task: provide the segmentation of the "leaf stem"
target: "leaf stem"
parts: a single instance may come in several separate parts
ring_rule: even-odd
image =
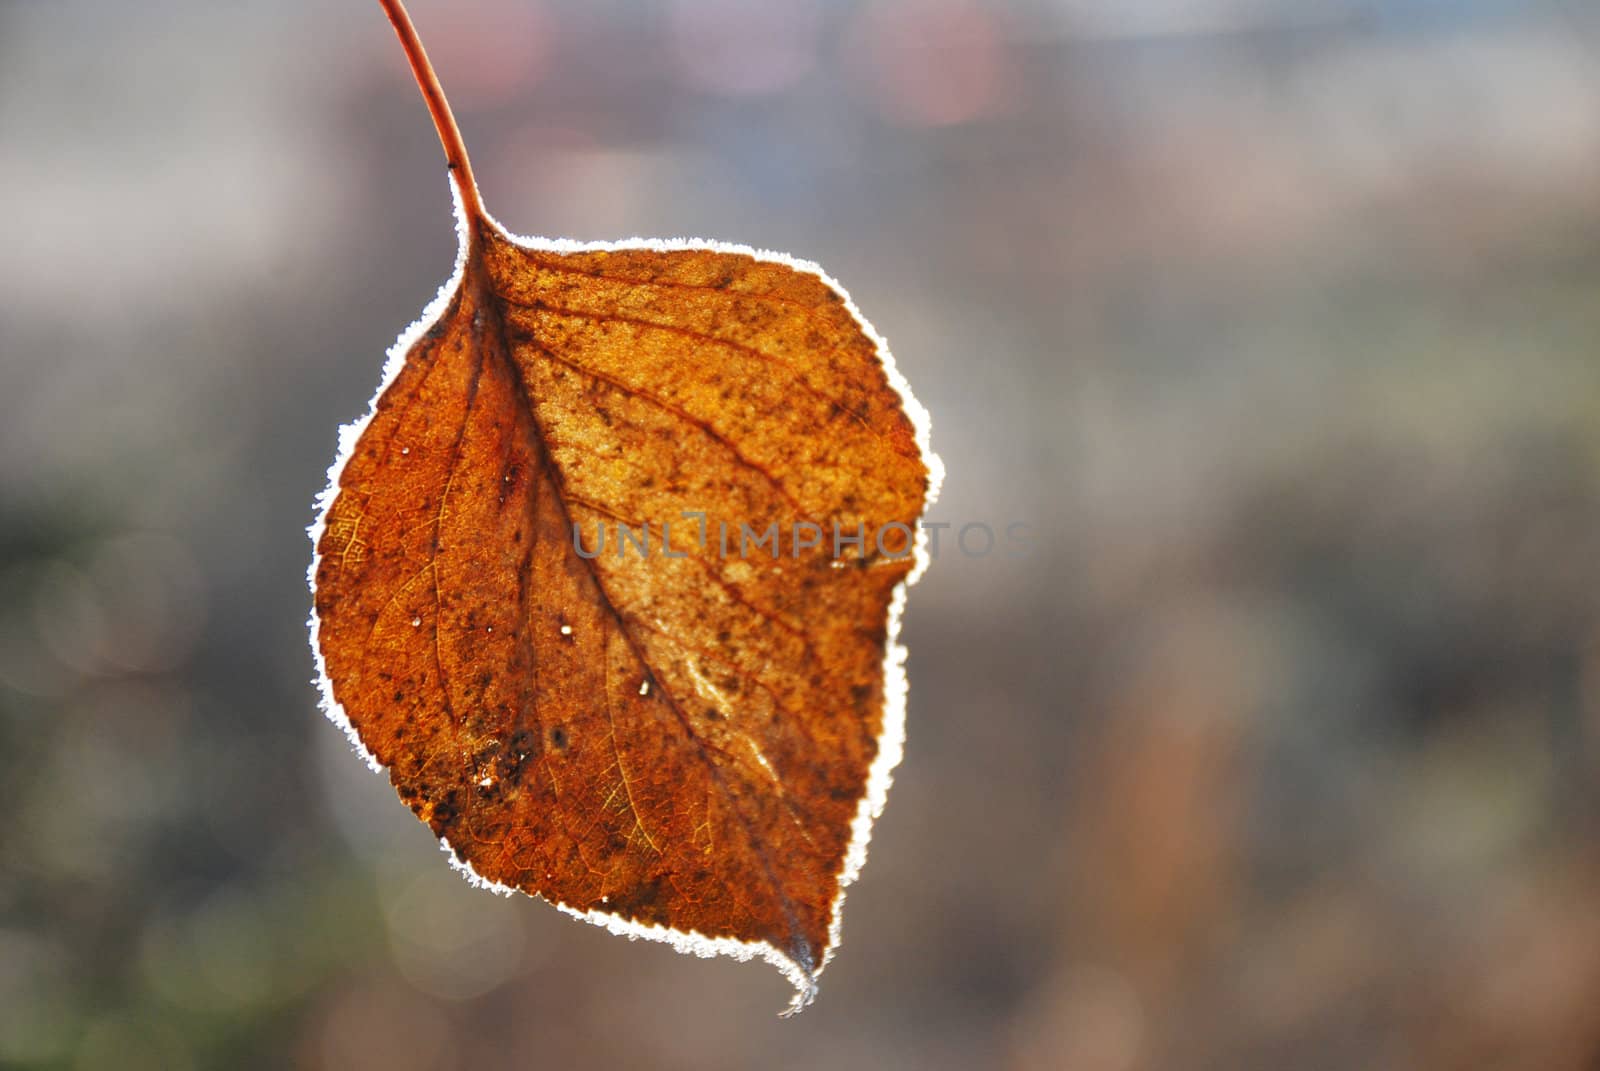
[[[379,0],[399,37],[442,144],[449,168],[454,174],[464,206],[469,237],[476,241],[484,214],[482,203],[462,136],[441,85],[402,0]]]

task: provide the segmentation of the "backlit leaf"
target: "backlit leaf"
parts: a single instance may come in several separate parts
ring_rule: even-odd
[[[462,245],[456,273],[421,320],[396,343],[370,415],[346,429],[313,532],[313,637],[328,709],[470,874],[487,884],[537,895],[617,932],[668,941],[687,951],[766,957],[794,982],[801,1007],[837,943],[842,890],[855,876],[901,746],[905,686],[895,634],[905,586],[920,562],[907,541],[938,483],[925,420],[880,340],[837,286],[812,264],[716,243],[655,242],[591,245],[512,238],[484,212],[454,123],[403,8],[383,0],[407,48],[450,160]]]

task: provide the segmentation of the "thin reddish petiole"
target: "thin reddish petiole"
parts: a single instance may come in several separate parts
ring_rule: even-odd
[[[400,39],[443,146],[448,165],[454,174],[462,196],[470,236],[476,240],[484,214],[481,200],[463,139],[437,76],[402,0],[379,0]]]

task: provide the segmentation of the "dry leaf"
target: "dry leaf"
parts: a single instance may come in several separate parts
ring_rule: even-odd
[[[906,544],[938,482],[924,414],[896,373],[887,349],[837,286],[812,264],[716,243],[656,242],[593,245],[512,238],[483,211],[459,135],[410,22],[397,0],[381,0],[406,46],[450,161],[462,245],[456,272],[421,320],[396,343],[369,416],[346,428],[314,535],[312,631],[327,709],[476,880],[540,896],[589,921],[705,955],[764,956],[793,980],[802,1007],[838,941],[842,889],[854,878],[901,747],[905,686],[895,634],[905,586],[922,560]],[[777,524],[777,552],[739,541]],[[867,534],[864,547],[834,546],[834,531]],[[593,554],[602,526],[613,541]],[[617,550],[619,524],[635,535]]]

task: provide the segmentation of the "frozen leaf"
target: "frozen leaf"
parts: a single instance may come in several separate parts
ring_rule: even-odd
[[[838,941],[842,890],[855,876],[901,746],[905,685],[895,636],[905,586],[920,563],[909,538],[938,482],[924,415],[896,372],[885,346],[838,287],[812,264],[712,242],[645,242],[593,245],[512,238],[484,211],[457,128],[410,22],[398,0],[385,0],[446,146],[462,242],[456,272],[421,320],[396,343],[369,416],[346,429],[314,535],[312,635],[328,709],[465,869],[486,885],[538,895],[591,922],[702,954],[761,955],[792,979],[802,1007]]]

